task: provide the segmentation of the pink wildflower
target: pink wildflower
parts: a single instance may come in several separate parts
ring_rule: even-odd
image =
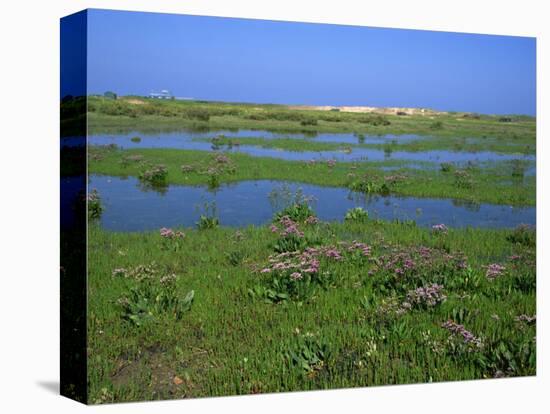
[[[432,226],[432,231],[435,233],[446,234],[448,231],[448,229],[446,225],[444,224],[437,224]]]
[[[160,231],[160,236],[164,238],[171,239],[180,238],[184,238],[185,234],[181,231],[175,231],[175,233],[172,229],[168,228],[161,228]]]
[[[311,225],[319,223],[319,219],[317,217],[313,216],[309,216],[305,221],[305,223]]]
[[[290,276],[292,279],[297,280],[302,279],[302,277],[303,277],[301,273],[297,272],[293,272]]]
[[[481,340],[475,336],[462,325],[458,324],[451,320],[449,320],[442,324],[442,327],[450,332],[452,336],[456,336],[461,337],[465,344],[472,344],[478,347],[481,347]]]
[[[161,237],[168,238],[172,238],[175,234],[173,230],[169,228],[164,228],[164,227],[160,229],[160,233]]]
[[[493,280],[498,277],[502,275],[506,269],[505,266],[495,263],[494,263],[487,266],[486,276],[488,279]]]

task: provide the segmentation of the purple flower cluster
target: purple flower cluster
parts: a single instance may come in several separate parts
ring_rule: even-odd
[[[206,171],[206,175],[212,176],[216,176],[222,173],[222,172],[218,167],[214,166],[209,166]]]
[[[328,159],[330,160],[327,160],[327,164],[330,169],[334,168],[336,164],[336,160],[332,159]]]
[[[462,325],[458,324],[451,320],[447,321],[440,326],[450,332],[453,337],[458,337],[462,339],[465,344],[472,345],[479,347],[481,346],[481,339],[475,336]]]
[[[432,249],[423,246],[418,249],[418,254],[424,258],[429,258],[432,254]]]
[[[398,298],[394,296],[382,301],[377,310],[378,316],[387,316],[393,314],[400,316],[405,314],[410,311],[415,307],[433,307],[445,301],[447,297],[442,292],[443,286],[437,284],[433,284],[428,286],[415,289],[408,292],[404,301],[400,302]]]
[[[506,269],[505,266],[495,263],[491,264],[486,267],[486,277],[491,280],[493,280],[502,275]]]
[[[361,256],[370,256],[371,247],[363,243],[354,241],[350,243],[346,242],[341,242],[338,247],[331,245],[316,247],[308,247],[302,252],[287,252],[269,257],[269,265],[262,268],[259,273],[266,273],[277,272],[285,274],[295,280],[301,279],[304,274],[318,274],[320,266],[320,259],[339,261],[345,260],[345,253],[352,252],[360,252]],[[275,231],[280,231],[278,227],[274,226]]]
[[[343,257],[340,250],[334,246],[329,245],[327,246],[313,247],[309,247],[305,249],[304,254],[315,258],[319,258],[323,257],[338,261],[343,259]]]
[[[169,228],[164,228],[164,227],[160,229],[160,236],[166,239],[173,239],[184,238],[185,236],[184,232],[179,231],[175,231]]]
[[[448,233],[448,229],[446,225],[442,223],[440,224],[436,224],[432,226],[432,232],[438,234],[446,234]]]
[[[143,155],[135,154],[133,155],[129,155],[124,157],[124,161],[131,162],[138,162],[143,160],[144,159]]]
[[[330,247],[324,250],[324,255],[329,258],[331,258],[335,260],[342,260],[343,258],[340,251],[336,248],[334,247]]]
[[[432,284],[427,286],[418,288],[407,293],[407,302],[413,305],[433,307],[445,301],[447,297],[442,291],[444,287],[438,284]]]
[[[389,259],[384,265],[387,270],[393,271],[396,275],[403,275],[406,271],[410,271],[414,270],[417,264],[412,256],[406,252],[397,253],[391,257]]]
[[[291,273],[290,277],[295,280],[299,280],[303,278],[303,275],[299,272],[295,272]]]
[[[276,272],[282,276],[287,275],[294,280],[298,280],[302,279],[304,274],[318,274],[320,265],[317,255],[306,250],[303,252],[287,252],[276,255],[269,258],[269,265],[260,270],[260,273],[269,273]]]
[[[299,238],[304,237],[304,233],[299,229],[298,223],[293,220],[288,216],[284,216],[279,219],[278,225],[274,224],[270,226],[270,230],[274,233],[278,234],[282,237],[295,236]]]
[[[349,252],[359,252],[364,256],[370,256],[371,252],[371,247],[368,245],[364,243],[354,240],[350,243],[343,242],[339,243]]]
[[[380,256],[375,265],[377,270],[381,270],[387,272],[392,273],[398,276],[405,276],[425,274],[431,274],[435,272],[444,273],[465,269],[467,266],[465,257],[461,253],[449,254],[442,250],[438,249],[433,249],[421,246],[422,247],[409,247],[402,249],[391,249],[389,253]]]
[[[389,184],[393,184],[403,181],[407,178],[407,176],[402,174],[396,174],[392,175],[389,175],[383,178]]]
[[[185,165],[181,165],[181,171],[184,173],[189,173],[194,171],[195,169],[196,168],[192,165],[188,164],[183,164]]]
[[[160,165],[153,166],[147,170],[143,171],[140,176],[141,179],[150,182],[157,182],[165,180],[168,173],[168,171],[165,165],[159,164]]]
[[[113,277],[122,277],[135,280],[139,282],[149,279],[149,280],[157,278],[160,271],[159,266],[153,261],[150,265],[138,265],[132,268],[117,268],[112,271]]]

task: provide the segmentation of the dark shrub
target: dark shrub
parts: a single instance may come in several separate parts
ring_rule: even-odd
[[[366,115],[368,116],[363,116],[357,119],[357,123],[358,122],[375,126],[387,126],[391,124],[391,122],[384,117],[380,115]]]
[[[439,130],[443,129],[443,123],[440,121],[436,121],[429,125],[432,130]]]
[[[190,108],[185,110],[183,116],[188,118],[206,122],[210,120],[210,114],[208,110],[203,108]]]
[[[318,124],[317,119],[310,117],[308,117],[300,121],[300,124],[303,126],[314,126]]]

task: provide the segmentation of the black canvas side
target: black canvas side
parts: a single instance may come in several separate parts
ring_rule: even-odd
[[[86,195],[87,171],[86,161],[87,59],[87,12],[83,11],[60,19],[60,30],[61,53],[60,128],[61,133],[60,152],[60,202],[61,208],[60,227],[60,253],[60,300],[60,391],[62,395],[83,403],[87,403],[87,363],[86,354],[87,334],[86,330],[87,288],[86,232],[87,220]]]

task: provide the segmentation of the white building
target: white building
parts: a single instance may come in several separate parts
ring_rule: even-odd
[[[150,98],[159,99],[173,99],[173,95],[167,90],[162,90],[159,92],[151,92],[149,95]]]

